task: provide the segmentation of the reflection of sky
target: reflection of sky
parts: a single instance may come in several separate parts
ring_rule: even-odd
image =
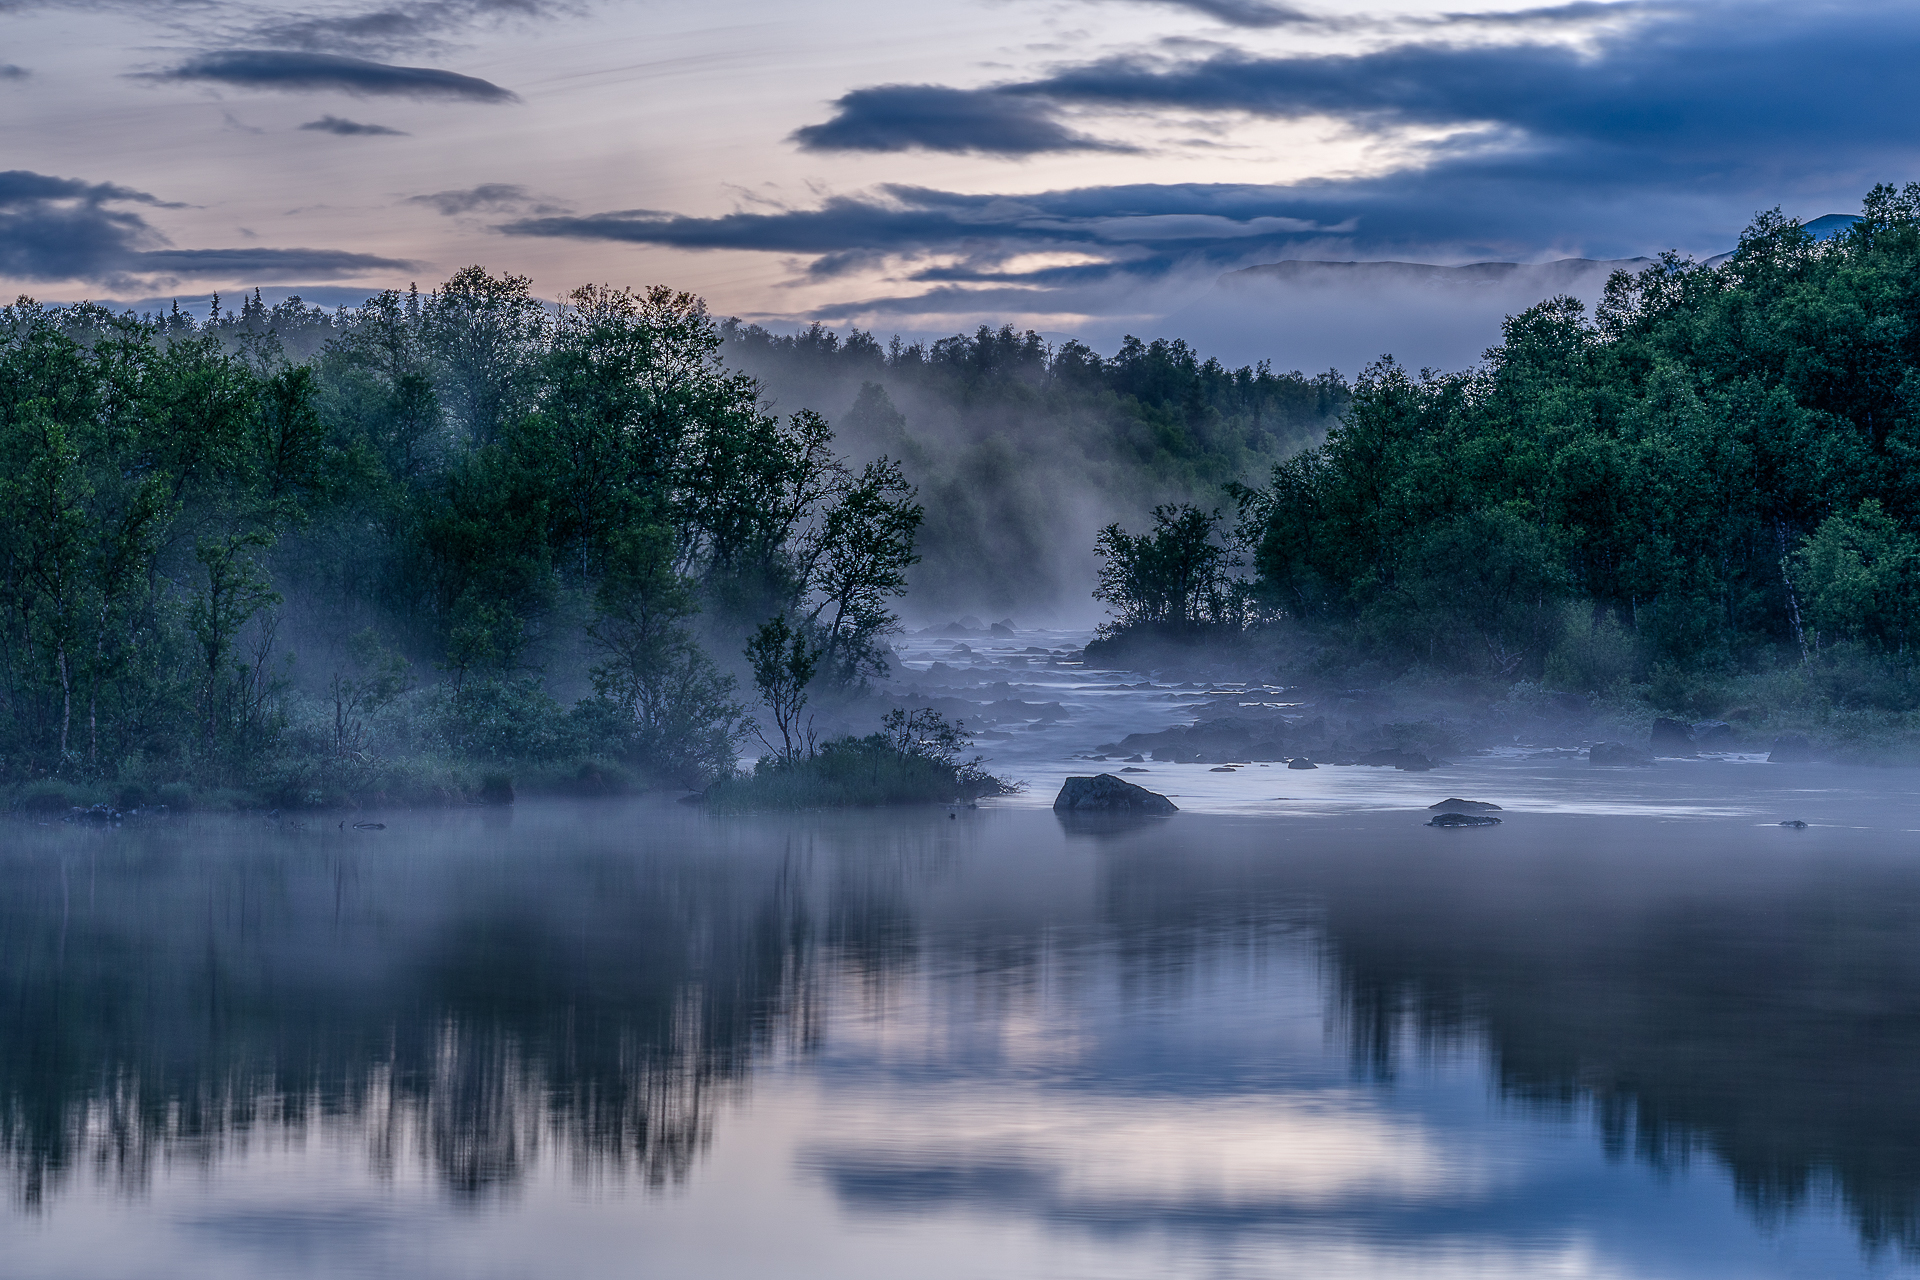
[[[1629,1156],[1610,1158],[1582,1112],[1548,1113],[1499,1097],[1475,1036],[1435,1046],[1405,1035],[1389,1076],[1355,1072],[1315,909],[1236,881],[1233,867],[1280,864],[1294,848],[1264,837],[1290,828],[1241,817],[1196,818],[1188,873],[1159,864],[1180,846],[1063,840],[1050,816],[1028,812],[707,824],[681,810],[607,808],[586,879],[557,860],[535,897],[559,901],[628,859],[754,866],[738,847],[769,831],[807,829],[803,894],[846,909],[861,902],[899,922],[892,950],[852,926],[809,943],[809,1037],[773,1037],[748,1081],[716,1098],[710,1141],[687,1180],[652,1190],[571,1148],[565,1126],[538,1123],[541,1105],[560,1105],[528,1071],[522,1178],[491,1198],[450,1197],[428,1162],[381,1155],[378,1113],[327,1116],[301,1128],[266,1123],[212,1145],[169,1142],[149,1182],[135,1190],[86,1173],[37,1213],[7,1216],[0,1277],[500,1276],[995,1277],[1773,1277],[1867,1272],[1845,1219],[1823,1200],[1758,1229],[1712,1157],[1658,1171]],[[563,809],[526,806],[515,845],[468,824],[409,817],[381,856],[403,873],[367,888],[404,884],[430,899],[446,888],[429,873],[441,859],[482,899],[495,865],[569,847]],[[1327,862],[1391,837],[1386,815],[1365,814],[1327,829]],[[1546,817],[1556,831],[1584,834],[1579,871],[1598,881],[1592,832],[1618,830],[1630,846],[1665,828]],[[680,880],[640,880],[697,914],[705,900]],[[1815,848],[1821,833],[1773,833],[1782,848]],[[1508,841],[1555,877],[1542,842]],[[1725,868],[1725,847],[1701,858],[1709,878]],[[917,859],[928,840],[946,841],[940,858]],[[584,948],[590,927],[554,935]],[[1833,775],[1856,790],[1872,775]],[[388,952],[367,940],[369,967]]]
[[[917,976],[917,1000],[896,990],[883,1011],[845,1011],[830,1033],[819,1101],[827,1115],[798,1159],[854,1215],[904,1233],[932,1217],[1009,1220],[1078,1241],[1089,1274],[1349,1276],[1741,1276],[1849,1273],[1861,1264],[1847,1230],[1810,1214],[1757,1237],[1719,1169],[1706,1165],[1666,1180],[1602,1155],[1582,1119],[1545,1119],[1494,1100],[1477,1061],[1456,1051],[1409,1059],[1392,1087],[1355,1087],[1327,1023],[1316,969],[1303,946],[1222,945],[1182,972],[1179,990],[1129,999],[1116,961],[1095,968],[1060,955],[1061,981],[1043,982],[1023,1001],[988,1013],[974,989],[989,979],[972,971]],[[1035,1053],[1028,1025],[1038,1022],[1058,1032]]]

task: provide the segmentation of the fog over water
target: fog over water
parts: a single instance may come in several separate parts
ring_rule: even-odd
[[[1061,777],[1119,766],[1081,760],[1113,730],[1151,731],[1231,699],[1285,703],[1286,691],[1182,687],[1024,653],[1073,636],[1024,631],[1002,644],[909,636],[899,683],[1002,709],[982,748],[1030,790],[974,808],[724,818],[664,799],[373,814],[386,828],[360,832],[334,818],[182,817],[108,829],[16,823],[0,851],[0,1136],[7,1204],[0,1276],[899,1276],[1756,1276],[1905,1274],[1920,1257],[1920,1107],[1916,1107],[1920,812],[1898,771],[1766,764],[1735,754],[1625,771],[1521,746],[1427,772],[1149,763],[1143,782],[1178,797],[1183,813],[1147,824],[1066,823],[1046,808]],[[1500,803],[1506,822],[1490,830],[1432,830],[1426,806],[1453,794]]]

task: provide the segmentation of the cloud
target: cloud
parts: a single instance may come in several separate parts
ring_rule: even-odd
[[[418,265],[410,261],[341,250],[297,248],[241,248],[235,249],[165,250],[149,251],[136,255],[128,269],[133,272],[188,276],[215,276],[265,281],[348,275],[374,270],[406,270]]]
[[[0,0],[0,13],[36,9],[65,9],[89,12],[116,10],[171,31],[192,45],[289,49],[321,53],[379,56],[405,52],[444,52],[464,43],[476,33],[506,25],[577,16],[587,12],[589,0],[391,0],[366,6],[346,0],[310,0],[303,6],[255,0]]]
[[[1143,0],[1147,3],[1196,12],[1230,26],[1249,28],[1273,28],[1285,26],[1311,26],[1330,25],[1336,21],[1309,14],[1289,6],[1258,0]]]
[[[407,203],[426,205],[449,217],[479,212],[494,213],[565,214],[569,212],[564,206],[544,202],[519,184],[486,183],[465,189],[449,190],[409,197]]]
[[[970,149],[1016,155],[1100,145],[1058,124],[1059,112],[1199,113],[1284,120],[1333,118],[1386,141],[1414,130],[1446,132],[1441,142],[1407,143],[1409,168],[1456,161],[1464,154],[1501,155],[1589,171],[1593,181],[1743,183],[1802,170],[1878,164],[1904,168],[1916,154],[1911,123],[1920,107],[1920,83],[1908,71],[1920,47],[1920,11],[1853,0],[1839,5],[1579,3],[1497,15],[1463,14],[1420,20],[1419,36],[1360,53],[1271,55],[1221,48],[1198,56],[1131,55],[1062,67],[1041,78],[964,90],[913,85],[916,99],[890,114],[901,85],[854,90],[838,100],[834,118],[793,134],[804,145],[854,147],[865,150]],[[1503,41],[1486,39],[1489,25],[1506,29]]]
[[[1020,156],[1045,152],[1134,150],[1073,131],[1058,120],[1058,108],[1043,100],[930,85],[893,84],[853,90],[835,101],[836,114],[828,122],[798,128],[790,137],[804,149],[814,151],[896,151],[914,148],[952,153],[973,152]]]
[[[295,91],[334,91],[360,96],[389,96],[450,99],[486,103],[519,102],[517,95],[488,81],[439,69],[397,66],[353,57],[311,52],[238,49],[203,53],[170,70],[141,77],[156,81],[204,81],[251,89]]]
[[[147,193],[109,183],[93,183],[17,170],[0,173],[0,275],[17,280],[86,280],[119,287],[151,277],[242,277],[265,282],[306,276],[349,275],[371,270],[404,268],[412,264],[375,255],[327,249],[177,249],[136,211],[109,206],[142,205],[158,208],[180,208]]]
[[[404,0],[361,11],[341,14],[307,13],[264,20],[235,32],[250,43],[318,52],[390,53],[409,50],[440,50],[448,47],[447,36],[467,35],[478,29],[517,20],[526,21],[576,15],[584,6],[564,0]]]
[[[0,64],[0,81],[15,81],[27,79],[31,74],[27,69],[14,64]]]
[[[403,131],[377,124],[357,122],[327,114],[317,120],[306,122],[299,126],[299,130],[324,132],[342,136],[410,136]]]

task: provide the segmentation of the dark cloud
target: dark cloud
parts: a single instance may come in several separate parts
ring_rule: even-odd
[[[129,272],[187,276],[217,276],[264,281],[347,275],[373,270],[405,270],[417,265],[410,261],[340,250],[295,248],[240,248],[236,249],[162,250],[144,252],[135,256],[128,268]]]
[[[542,201],[519,184],[487,183],[465,189],[449,190],[409,197],[407,202],[431,207],[445,216],[452,217],[472,213],[501,213],[562,214],[569,212],[563,207]]]
[[[1920,50],[1920,11],[1851,1],[1812,8],[1781,4],[1578,3],[1515,13],[1422,19],[1421,35],[1357,54],[1264,56],[1218,48],[1195,56],[1113,58],[1059,69],[1046,77],[930,99],[950,114],[909,121],[901,148],[932,136],[951,146],[979,102],[1031,111],[1044,122],[1061,110],[1338,119],[1397,148],[1400,164],[1378,175],[1265,185],[1144,185],[1018,194],[967,195],[896,186],[828,200],[813,208],[750,210],[709,219],[635,210],[583,218],[524,218],[503,228],[512,234],[578,236],[695,248],[755,249],[807,257],[815,277],[882,265],[904,289],[848,307],[1074,309],[1121,281],[1165,280],[1286,258],[1403,258],[1445,262],[1553,257],[1625,258],[1666,248],[1709,254],[1726,250],[1755,211],[1777,205],[1810,217],[1853,206],[1874,181],[1911,179],[1920,167],[1920,81],[1907,72]],[[1081,261],[1033,270],[1009,270],[1015,254],[1069,253]],[[1503,43],[1485,39],[1489,26],[1507,27]]]
[[[252,49],[216,51],[198,55],[175,68],[143,77],[151,80],[212,82],[250,89],[342,92],[358,96],[390,96],[451,99],[487,103],[518,102],[517,95],[485,80],[439,69],[398,66],[353,57],[311,52]]]
[[[1330,20],[1306,13],[1293,7],[1260,0],[1145,0],[1145,2],[1171,8],[1193,11],[1231,26],[1247,28],[1272,28],[1286,26],[1309,26],[1328,25]]]
[[[13,80],[23,80],[29,77],[31,73],[27,69],[14,64],[0,64],[0,81]]]
[[[1376,133],[1413,127],[1471,131],[1428,146],[1408,167],[1455,160],[1466,152],[1527,157],[1587,170],[1594,181],[1726,183],[1787,174],[1788,170],[1910,161],[1920,80],[1908,73],[1920,46],[1920,10],[1853,1],[1832,6],[1722,3],[1574,4],[1499,15],[1452,15],[1417,38],[1359,54],[1266,56],[1228,49],[1193,58],[1119,57],[1061,69],[1041,79],[929,95],[889,131],[884,117],[867,127],[862,89],[843,97],[836,118],[795,135],[804,141],[845,129],[866,149],[970,148],[1021,155],[1085,146],[1082,135],[1048,148],[1044,130],[1063,108],[1130,112],[1177,111],[1287,119],[1330,117]],[[1464,38],[1491,24],[1512,28],[1506,43]],[[1007,119],[1025,116],[1040,132],[1023,134]],[[1568,26],[1584,27],[1580,41],[1566,39]]]
[[[474,30],[516,20],[537,20],[577,14],[582,6],[565,0],[419,0],[405,1],[347,13],[301,12],[260,21],[236,32],[252,43],[319,52],[372,54],[447,48],[450,38],[468,34]]]
[[[324,132],[342,136],[409,136],[403,131],[377,124],[357,122],[328,114],[317,120],[304,123],[298,127],[304,131]]]
[[[140,191],[107,183],[92,183],[22,171],[0,172],[0,274],[18,280],[86,280],[121,286],[150,277],[239,276],[264,281],[316,276],[353,274],[369,270],[407,267],[408,263],[367,254],[321,249],[177,249],[137,212],[120,206],[180,207]]]
[[[198,46],[263,47],[366,56],[445,51],[465,43],[474,33],[506,25],[578,16],[586,11],[589,0],[389,0],[371,5],[344,0],[318,0],[302,5],[270,0],[0,0],[0,12],[36,9],[118,10],[159,26]]]
[[[1013,156],[1081,150],[1125,151],[1133,149],[1099,140],[1069,129],[1058,118],[1058,109],[1046,101],[935,86],[896,84],[857,89],[835,101],[836,114],[828,122],[798,128],[790,138],[811,151],[897,151],[913,148],[946,152],[981,152]]]

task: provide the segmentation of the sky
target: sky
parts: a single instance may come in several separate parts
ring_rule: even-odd
[[[0,290],[47,299],[143,302],[262,286],[332,305],[417,281],[424,289],[471,263],[527,275],[545,298],[583,283],[668,284],[702,293],[715,311],[779,325],[817,321],[918,337],[1004,321],[1106,345],[1192,316],[1224,272],[1281,259],[1521,262],[1725,251],[1756,211],[1777,206],[1796,218],[1851,211],[1873,183],[1919,177],[1920,7],[1856,0],[1646,0],[1473,10],[1423,2],[1284,4],[1277,0],[951,0],[935,7],[882,0],[741,0],[700,6],[651,0],[0,0],[0,108],[8,125],[0,172]]]

